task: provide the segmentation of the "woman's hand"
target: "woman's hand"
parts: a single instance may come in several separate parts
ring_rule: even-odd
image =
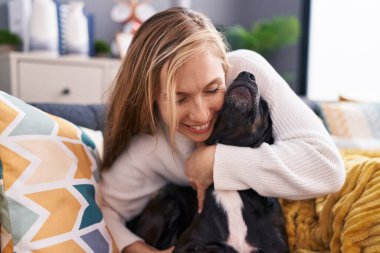
[[[174,249],[174,247],[172,247],[166,250],[162,250],[162,251],[156,249],[147,244],[142,241],[137,241],[126,247],[122,250],[122,253],[163,253],[172,253]]]
[[[186,162],[186,169],[185,173],[188,178],[191,185],[197,190],[198,204],[198,210],[199,214],[202,211],[205,197],[206,190],[213,182],[213,173],[214,159],[216,147],[215,145],[206,146],[202,145],[198,147],[188,158]]]

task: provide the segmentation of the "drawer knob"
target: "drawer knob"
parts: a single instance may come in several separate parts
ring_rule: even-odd
[[[64,88],[61,93],[61,94],[66,96],[70,94],[70,89],[68,88]]]

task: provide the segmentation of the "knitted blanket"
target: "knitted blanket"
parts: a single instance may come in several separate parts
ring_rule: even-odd
[[[344,160],[347,174],[346,181],[343,187],[339,192],[322,197],[314,199],[299,201],[280,200],[282,205],[287,224],[287,229],[289,245],[292,252],[300,253],[323,252],[380,252],[380,152],[368,151],[342,151],[342,156]]]

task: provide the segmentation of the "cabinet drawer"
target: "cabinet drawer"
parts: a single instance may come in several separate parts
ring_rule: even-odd
[[[70,103],[90,104],[91,103],[101,103],[103,90],[102,85],[103,78],[102,73],[102,69],[99,67],[94,67],[47,64],[48,63],[24,62],[22,61],[18,63],[19,97],[23,100],[27,102]]]

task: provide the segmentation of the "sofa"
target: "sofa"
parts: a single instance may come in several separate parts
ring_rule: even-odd
[[[2,117],[0,124],[0,136],[7,136],[0,140],[1,198],[0,209],[2,229],[1,234],[1,252],[16,252],[20,250],[42,252],[73,252],[117,252],[99,209],[100,197],[98,189],[100,151],[102,147],[102,139],[106,118],[105,105],[70,105],[33,103],[29,105],[4,93],[0,93],[0,113],[12,116]],[[303,101],[319,116],[330,132],[340,151],[346,167],[347,175],[346,183],[339,192],[318,198],[299,201],[280,200],[287,224],[288,241],[292,252],[380,252],[380,176],[380,104],[351,102],[318,102],[302,97]],[[71,169],[61,169],[67,172],[59,176],[54,174],[47,178],[41,173],[49,169],[30,166],[38,156],[52,158],[48,167],[66,163]],[[63,151],[67,153],[70,159],[63,160],[58,153]],[[37,145],[46,146],[45,150],[38,150]],[[19,114],[23,114],[23,119],[16,120]],[[58,199],[49,204],[47,199]],[[57,230],[56,224],[65,227]],[[49,123],[51,130],[45,131]],[[12,168],[12,173],[5,173]],[[50,142],[56,145],[45,145]]]
[[[106,118],[106,112],[104,104],[92,104],[88,105],[76,104],[70,104],[48,103],[31,103],[29,104],[41,110],[46,112],[63,118],[77,125],[95,130],[103,131],[105,126]],[[311,100],[306,97],[301,97],[304,102],[319,116],[321,116],[321,110],[318,102]]]
[[[63,118],[79,126],[85,127],[94,130],[103,131],[105,127],[106,117],[105,105],[99,104],[92,104],[88,105],[74,104],[40,103],[31,103],[29,104],[43,111]]]

